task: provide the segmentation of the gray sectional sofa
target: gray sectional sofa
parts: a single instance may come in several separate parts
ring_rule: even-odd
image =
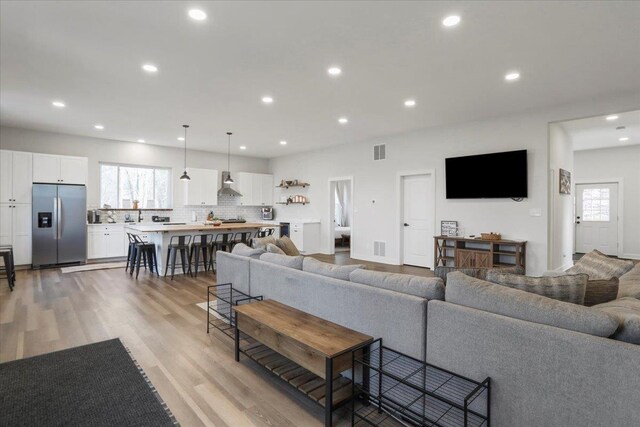
[[[640,425],[640,346],[608,338],[615,329],[611,318],[585,306],[562,314],[564,301],[546,306],[539,296],[515,289],[505,288],[498,296],[490,289],[493,285],[458,273],[449,276],[446,298],[439,278],[419,280],[411,285],[409,279],[373,272],[351,271],[348,281],[284,266],[254,258],[218,252],[218,283],[232,283],[241,290],[274,299],[340,324],[383,339],[385,345],[443,368],[475,379],[492,378],[491,420],[493,426],[623,426]],[[522,296],[523,301],[507,307],[502,300],[504,292]],[[416,293],[421,288],[428,291]]]

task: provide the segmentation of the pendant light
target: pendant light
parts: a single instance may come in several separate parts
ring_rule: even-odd
[[[191,179],[187,173],[187,150],[186,146],[187,142],[187,129],[190,125],[183,125],[184,129],[184,152],[185,150],[184,157],[184,172],[180,178],[180,180],[184,180],[187,181]]]
[[[228,174],[224,181],[225,184],[230,184],[234,183],[234,181],[231,177],[230,170],[230,141],[232,133],[231,132],[227,132],[228,138],[228,166],[227,171],[228,169]]]

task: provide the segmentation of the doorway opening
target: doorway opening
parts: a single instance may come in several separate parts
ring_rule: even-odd
[[[330,254],[343,253],[351,255],[353,246],[353,177],[340,177],[329,179],[329,224],[327,237]]]
[[[399,256],[400,264],[429,268],[433,268],[434,250],[433,240],[435,233],[435,179],[433,171],[418,171],[414,172],[398,173],[399,215]]]

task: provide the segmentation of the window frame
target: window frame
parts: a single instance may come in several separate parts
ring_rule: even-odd
[[[117,207],[113,207],[110,209],[128,209],[119,207],[120,199],[120,167],[132,168],[149,169],[153,170],[154,175],[153,184],[153,193],[155,197],[155,184],[156,170],[169,171],[168,196],[167,194],[168,203],[168,207],[158,208],[159,207],[151,208],[140,208],[146,210],[162,210],[173,209],[173,168],[169,167],[125,163],[111,162],[103,162],[99,162],[99,198],[100,208],[103,208],[102,191],[102,166],[114,166],[118,168],[117,177]]]

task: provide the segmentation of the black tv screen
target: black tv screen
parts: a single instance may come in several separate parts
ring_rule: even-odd
[[[527,150],[514,151],[450,158],[445,159],[446,199],[501,198],[527,198]]]

